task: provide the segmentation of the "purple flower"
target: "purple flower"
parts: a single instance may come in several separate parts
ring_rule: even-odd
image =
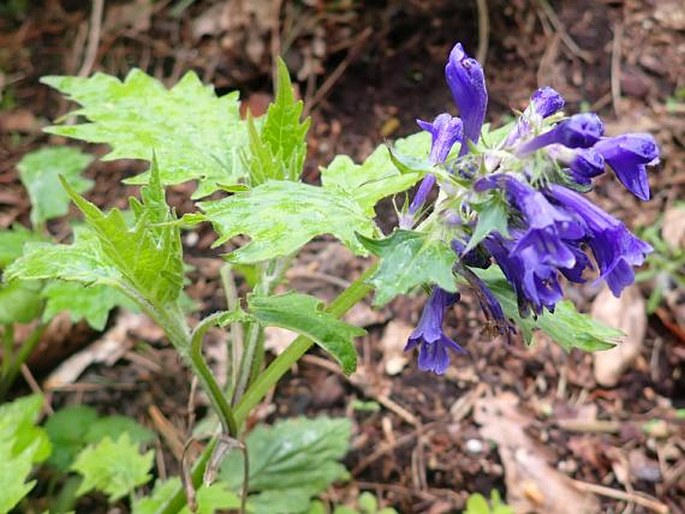
[[[435,164],[444,162],[453,146],[457,142],[462,142],[464,133],[462,121],[458,118],[445,113],[436,117],[432,123],[420,120],[417,120],[417,124],[424,130],[430,133],[432,137],[432,144],[429,158],[432,163]]]
[[[474,59],[466,55],[461,44],[457,43],[451,51],[445,70],[447,82],[452,94],[454,101],[458,108],[464,125],[464,133],[466,138],[474,142],[478,141],[485,116],[488,101],[488,97],[483,70],[480,64]],[[465,141],[460,150],[460,155],[465,155],[469,149]]]
[[[647,201],[650,197],[649,185],[647,176],[646,165],[658,163],[659,149],[655,140],[650,134],[642,133],[629,133],[620,136],[609,138],[602,138],[593,148],[601,154],[614,171],[623,185],[636,196],[642,200]]]
[[[536,90],[531,96],[531,104],[534,108],[536,113],[543,118],[545,118],[557,112],[563,108],[565,104],[565,100],[557,91],[550,87],[544,87]]]
[[[547,153],[561,165],[568,168],[568,172],[572,179],[577,183],[584,186],[589,186],[593,178],[602,174],[605,168],[605,161],[602,155],[593,148],[587,148],[571,149],[557,145],[552,145],[547,148]]]
[[[522,253],[525,249],[527,257],[537,259],[542,264],[564,268],[573,268],[576,263],[574,252],[568,248],[567,240],[577,240],[584,236],[584,230],[572,216],[552,205],[544,195],[525,183],[510,175],[504,174],[499,174],[486,179],[481,179],[476,185],[476,189],[489,188],[486,184],[494,184],[505,189],[509,202],[519,210],[523,217],[524,225],[516,231],[516,238],[511,249],[512,254]]]
[[[420,344],[418,365],[422,371],[430,371],[439,375],[443,374],[449,365],[450,359],[448,349],[461,353],[465,353],[464,349],[446,335],[442,329],[443,321],[446,310],[457,302],[460,294],[447,292],[440,288],[435,286],[424,308],[418,325],[409,338],[404,351],[410,350]]]
[[[517,297],[520,315],[525,318],[532,312],[537,315],[546,307],[552,313],[556,304],[564,296],[558,281],[558,269],[542,262],[531,247],[516,252],[512,251],[511,244],[495,233],[484,240],[483,244],[492,255],[516,293]]]
[[[588,148],[595,144],[601,137],[604,129],[603,124],[597,115],[593,113],[584,113],[575,115],[566,120],[561,122],[547,132],[540,135],[521,145],[517,150],[517,154],[522,157],[551,144],[560,144],[569,148]]]
[[[632,267],[642,265],[647,255],[653,250],[651,246],[636,237],[619,221],[577,193],[564,187],[553,184],[549,186],[549,196],[561,206],[580,217],[585,224],[587,233],[585,240],[590,248],[599,267],[600,278],[606,281],[614,296],[618,297],[623,289],[634,282],[635,277]]]

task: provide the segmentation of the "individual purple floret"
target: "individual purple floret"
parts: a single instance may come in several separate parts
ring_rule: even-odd
[[[569,149],[558,145],[554,145],[555,148],[549,147],[548,154],[555,157],[558,162],[568,168],[568,172],[571,178],[579,185],[588,186],[591,184],[593,178],[602,174],[605,168],[605,161],[602,155],[593,148]]]
[[[509,148],[515,146],[515,143],[531,135],[535,127],[539,126],[543,120],[562,109],[565,104],[565,100],[557,91],[550,87],[544,87],[536,90],[531,96],[529,105],[518,119],[514,127],[508,135],[503,145],[504,148]]]
[[[450,53],[445,70],[446,78],[454,100],[464,124],[464,132],[466,139],[475,142],[479,141],[481,128],[484,122],[488,100],[488,96],[482,67],[476,60],[466,55],[461,44],[457,43]],[[465,141],[460,151],[460,155],[465,155],[469,149]]]
[[[548,131],[521,145],[517,150],[517,156],[523,157],[539,149],[552,144],[560,144],[569,148],[587,148],[592,146],[599,140],[603,133],[604,129],[603,124],[597,115],[593,113],[585,113],[575,115],[566,120],[561,122]]]
[[[511,244],[498,235],[494,234],[487,238],[483,243],[486,248],[492,255],[516,293],[520,315],[525,318],[532,313],[536,315],[541,314],[544,307],[552,313],[557,302],[563,298],[563,292],[558,281],[558,269],[551,265],[542,263],[532,248],[526,248],[517,252],[512,252]]]
[[[544,87],[536,90],[531,96],[531,104],[535,110],[535,113],[543,118],[546,118],[559,111],[565,106],[565,100],[557,91],[550,87]]]
[[[603,138],[595,144],[594,148],[604,159],[614,171],[621,183],[631,192],[643,201],[649,200],[650,194],[646,165],[658,163],[659,149],[653,136],[645,133],[629,133],[617,137]]]
[[[581,239],[584,234],[584,230],[572,216],[558,209],[547,200],[544,195],[519,179],[507,174],[498,174],[478,181],[474,187],[478,190],[495,187],[501,187],[506,191],[509,202],[520,211],[524,224],[517,232],[511,250],[511,254],[517,254],[529,249],[526,255],[537,260],[542,264],[563,268],[572,268],[575,264],[575,256],[573,251],[569,249],[567,241]]]
[[[417,120],[417,124],[424,130],[430,133],[432,138],[431,149],[429,157],[430,161],[435,164],[444,162],[456,142],[462,143],[464,132],[462,120],[445,113],[437,116],[432,123],[421,120]]]
[[[423,310],[419,323],[409,338],[405,350],[406,352],[420,344],[418,364],[421,371],[430,371],[439,375],[443,374],[449,365],[450,359],[448,350],[465,353],[465,350],[445,334],[442,327],[446,310],[457,302],[460,294],[447,292],[440,288],[435,286]]]
[[[549,186],[548,195],[562,207],[575,214],[584,221],[587,230],[585,241],[590,248],[599,267],[600,278],[605,280],[614,295],[618,297],[623,289],[634,282],[635,277],[632,267],[642,265],[647,255],[653,250],[651,246],[633,235],[622,223],[585,198],[580,194],[561,186],[553,184]]]

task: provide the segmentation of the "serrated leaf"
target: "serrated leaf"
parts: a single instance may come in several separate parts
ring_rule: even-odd
[[[255,509],[255,514],[271,514],[280,504],[279,498],[295,503],[288,512],[306,512],[310,498],[322,493],[332,482],[347,477],[347,471],[339,461],[348,452],[351,426],[348,419],[319,417],[314,419],[298,418],[280,421],[271,427],[259,426],[245,438],[250,460],[249,491],[262,495],[256,505],[251,502],[260,495],[251,495],[248,501]],[[220,478],[237,491],[242,483],[242,455],[238,452],[233,452],[225,459],[220,469]],[[271,498],[275,498],[275,502],[265,502]]]
[[[152,477],[149,473],[152,467],[155,452],[151,450],[144,454],[140,454],[137,443],[132,442],[128,433],[122,433],[115,442],[110,437],[106,437],[98,444],[89,446],[80,452],[71,468],[83,476],[83,480],[75,495],[80,496],[94,489],[103,492],[109,496],[109,501],[113,502],[127,495],[137,487],[147,483]]]
[[[304,102],[295,99],[289,74],[284,61],[280,57],[277,61],[278,69],[278,76],[275,101],[270,105],[259,130],[251,118],[248,119],[249,149],[245,157],[251,180],[251,185],[256,186],[268,180],[298,180],[301,174],[306,154],[306,136],[310,123],[310,117],[300,122]]]
[[[90,163],[93,159],[92,155],[86,154],[75,148],[63,146],[45,148],[26,154],[17,164],[20,178],[30,197],[32,207],[30,216],[31,222],[34,226],[39,226],[49,219],[56,218],[67,214],[70,200],[66,192],[60,185],[59,179],[61,175],[77,193],[82,193],[91,188],[93,184],[92,180],[81,177],[81,173]]]
[[[149,496],[134,499],[131,508],[133,514],[156,514],[159,508],[163,506],[168,501],[169,497],[182,487],[180,478],[174,476],[165,481],[157,480],[151,493]]]
[[[163,189],[154,166],[150,184],[141,189],[142,202],[131,197],[130,204],[135,220],[131,228],[127,223],[125,214],[115,209],[106,214],[74,192],[67,183],[62,183],[84,215],[90,230],[81,231],[72,245],[35,244],[26,246],[25,255],[10,266],[6,272],[6,280],[18,278],[28,279],[49,278],[80,282],[88,285],[95,284],[109,285],[128,291],[132,290],[150,302],[162,304],[177,301],[183,286],[183,265],[179,227],[174,223],[175,217],[166,204]]]
[[[0,270],[4,269],[12,262],[21,256],[25,244],[31,242],[38,242],[46,240],[42,235],[29,230],[19,224],[15,224],[10,229],[0,230]]]
[[[337,360],[345,374],[350,374],[356,370],[356,350],[353,342],[354,338],[365,334],[364,330],[341,321],[334,316],[324,311],[321,301],[314,297],[303,294],[291,292],[286,294],[266,297],[252,296],[248,301],[250,312],[259,323],[265,326],[275,326],[294,331],[307,336]]]
[[[42,397],[34,395],[21,398],[12,402],[0,406],[0,482],[2,489],[0,496],[0,512],[9,512],[26,496],[35,485],[35,481],[26,482],[31,472],[34,463],[45,460],[52,449],[45,429],[35,426],[35,422],[40,412],[42,405]]]
[[[472,270],[483,280],[500,302],[507,317],[511,318],[522,333],[527,343],[532,342],[532,335],[535,330],[541,330],[554,341],[567,351],[576,348],[586,351],[595,351],[608,349],[613,347],[623,334],[619,331],[594,320],[588,315],[579,313],[570,300],[564,300],[556,304],[555,313],[544,312],[535,319],[534,317],[520,318],[516,296],[503,274],[497,267],[492,266],[486,270]]]
[[[62,76],[42,77],[42,82],[58,90],[70,99],[82,106],[71,114],[85,117],[89,123],[48,127],[47,132],[94,143],[108,143],[113,149],[102,160],[127,158],[150,160],[154,149],[161,171],[161,180],[166,185],[195,180],[199,181],[195,197],[204,196],[218,189],[217,184],[234,184],[244,173],[239,156],[239,150],[246,142],[244,123],[240,120],[238,94],[234,92],[218,98],[212,87],[203,85],[194,72],[189,72],[169,91],[159,81],[134,68],[123,81],[99,72],[89,78]],[[149,179],[147,174],[133,178],[129,183],[144,184]]]
[[[196,492],[197,509],[193,514],[214,514],[218,512],[223,512],[232,511],[239,508],[241,504],[240,497],[234,492],[230,488],[226,483],[218,482],[209,486],[203,485]],[[185,506],[178,514],[191,514],[189,507]]]
[[[76,282],[54,281],[45,286],[41,292],[41,296],[46,302],[42,320],[48,321],[61,312],[69,312],[72,321],[76,323],[83,319],[93,328],[100,331],[105,327],[110,311],[116,307],[123,306],[131,310],[137,310],[137,306],[133,302],[120,292],[112,287],[101,285],[85,286]]]
[[[51,465],[64,472],[68,471],[75,458],[87,445],[99,443],[107,437],[115,441],[122,433],[127,433],[132,443],[140,445],[154,441],[154,434],[131,418],[117,415],[100,417],[94,409],[83,405],[75,405],[60,409],[47,420],[45,428],[56,448],[48,461]]]
[[[82,229],[75,233],[75,240],[73,244],[69,245],[46,243],[30,243],[25,246],[24,254],[7,268],[3,276],[4,280],[10,282],[17,279],[30,280],[55,279],[80,282],[86,284],[106,284],[115,285],[124,279],[113,265],[109,264],[102,252],[96,235],[91,229]]]
[[[114,209],[105,215],[94,205],[78,195],[63,180],[63,185],[84,215],[87,223],[96,232],[103,253],[107,259],[125,278],[132,286],[146,298],[162,303],[176,301],[183,286],[183,265],[179,227],[172,223],[175,219],[165,200],[165,194],[154,162],[149,184],[141,189],[142,202],[134,198],[130,198],[130,206],[135,215],[135,225],[129,228],[120,210]]]
[[[376,203],[383,198],[406,190],[419,180],[423,176],[419,173],[401,173],[393,163],[390,153],[386,145],[381,145],[361,164],[356,164],[347,156],[342,155],[336,156],[329,166],[321,169],[321,178],[323,186],[328,189],[338,189],[351,195],[359,204],[367,215],[373,216]],[[426,157],[430,151],[431,137],[427,132],[420,132],[406,138],[397,140],[394,146],[394,151],[402,155],[419,158]]]
[[[505,237],[509,237],[508,226],[509,212],[506,204],[498,198],[494,197],[478,206],[478,217],[475,229],[464,251],[464,254],[474,248],[490,234],[494,232],[498,232]]]
[[[0,324],[23,323],[28,323],[39,317],[43,306],[43,302],[40,295],[42,284],[37,281],[31,281],[20,280],[0,285]]]
[[[368,281],[375,287],[374,305],[384,305],[398,295],[405,294],[415,287],[425,283],[439,285],[442,289],[452,292],[456,291],[456,283],[452,269],[456,260],[456,255],[446,243],[427,234],[405,230],[397,230],[390,236],[382,240],[375,240],[367,238],[360,238],[365,247],[380,258],[379,268]]]
[[[131,443],[140,444],[151,443],[154,439],[154,433],[150,430],[140,424],[132,418],[120,415],[112,415],[99,418],[91,423],[84,435],[84,441],[87,443],[97,443],[108,437],[113,440],[121,434],[126,432],[130,437]]]
[[[235,236],[243,234],[251,237],[251,242],[229,255],[229,261],[240,263],[251,263],[292,254],[317,235],[331,234],[338,238],[357,254],[366,252],[357,240],[355,232],[371,237],[375,230],[374,224],[350,195],[340,191],[330,191],[324,188],[290,181],[269,181],[247,192],[239,193],[221,200],[201,203],[201,208],[220,236],[216,244],[220,244]]]

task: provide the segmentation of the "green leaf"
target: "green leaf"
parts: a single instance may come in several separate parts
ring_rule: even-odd
[[[311,488],[305,485],[281,490],[267,490],[250,496],[249,505],[253,510],[255,514],[296,514],[306,512],[309,507],[312,495]]]
[[[483,125],[481,132],[481,137],[480,144],[482,144],[484,148],[482,149],[489,149],[497,147],[501,143],[502,143],[511,131],[516,123],[516,121],[512,121],[500,127],[491,130],[491,125],[488,123]]]
[[[252,119],[248,119],[249,150],[245,155],[246,165],[250,174],[252,187],[271,179],[296,181],[300,178],[306,154],[306,136],[310,123],[310,118],[300,122],[304,102],[295,99],[289,74],[285,64],[281,58],[277,59],[278,68],[278,76],[275,100],[269,107],[259,131]]]
[[[43,401],[38,394],[21,398],[13,402],[0,405],[0,484],[2,484],[2,494],[0,494],[0,512],[9,512],[28,494],[35,485],[35,481],[26,482],[32,470],[34,463],[41,462],[48,457],[52,448],[46,432],[43,428],[35,426]]]
[[[7,268],[6,275],[7,280],[18,278],[28,279],[49,278],[80,282],[88,285],[95,284],[111,285],[126,291],[132,290],[150,302],[163,304],[177,301],[183,286],[183,265],[179,227],[173,222],[177,219],[167,206],[156,166],[152,166],[151,183],[141,189],[142,203],[133,197],[129,201],[135,220],[131,228],[127,223],[125,214],[115,209],[104,215],[98,208],[75,193],[66,182],[62,183],[84,215],[90,230],[79,232],[74,244],[68,246],[39,244],[27,245],[25,255]]]
[[[60,184],[59,177],[63,177],[76,192],[82,193],[91,188],[93,184],[92,180],[81,177],[81,173],[92,161],[93,157],[75,148],[63,146],[59,147],[44,148],[27,154],[17,164],[20,178],[24,186],[28,191],[32,207],[30,216],[33,226],[39,226],[49,219],[56,218],[67,214],[70,200],[67,194]]]
[[[76,494],[80,496],[94,489],[106,493],[109,497],[109,502],[114,502],[132,492],[135,488],[148,482],[152,477],[149,473],[152,467],[155,452],[151,450],[144,454],[140,454],[137,443],[132,442],[128,433],[124,433],[115,441],[106,436],[98,445],[89,446],[80,452],[71,468],[83,476],[83,480]]]
[[[91,284],[95,283],[117,285],[123,280],[121,275],[106,259],[101,250],[96,234],[91,229],[81,229],[75,233],[75,242],[70,245],[63,245],[48,243],[30,243],[25,246],[24,255],[12,263],[4,272],[3,279],[9,282],[18,279],[30,280],[57,279],[80,282],[86,284]]]
[[[531,317],[520,318],[516,296],[500,269],[492,265],[488,270],[472,270],[483,280],[500,302],[506,315],[514,321],[521,331],[527,343],[531,343],[534,330],[541,330],[567,351],[576,348],[586,351],[594,351],[611,349],[623,335],[621,332],[596,321],[589,316],[578,312],[571,300],[565,300],[557,303],[554,313],[545,312],[536,318]]]
[[[70,312],[71,320],[75,323],[83,319],[93,328],[100,331],[104,329],[110,312],[114,307],[123,306],[131,310],[136,310],[137,306],[130,301],[125,295],[111,287],[103,285],[85,286],[76,282],[52,281],[41,292],[41,296],[46,300],[45,309],[43,313],[43,320],[48,321],[61,312]]]
[[[485,237],[494,232],[498,232],[505,237],[509,237],[508,226],[509,211],[506,203],[497,197],[492,197],[478,207],[478,218],[476,226],[470,239],[464,251],[464,253],[476,247]]]
[[[324,234],[333,234],[356,253],[366,253],[355,236],[355,232],[369,236],[375,233],[375,224],[361,209],[351,196],[341,191],[334,191],[301,183],[285,181],[269,181],[247,192],[242,192],[221,200],[201,203],[200,206],[205,213],[204,218],[212,223],[221,238],[214,244],[219,245],[232,237],[242,234],[250,236],[251,242],[229,255],[229,261],[240,263],[251,263],[292,254],[314,237]]]
[[[42,284],[37,281],[18,280],[11,283],[4,284],[0,284],[0,324],[23,323],[28,323],[39,317],[43,304],[40,294]]]
[[[351,427],[349,419],[320,417],[313,419],[298,418],[279,421],[271,427],[259,426],[246,437],[246,443],[250,460],[249,490],[261,494],[258,501],[255,495],[250,496],[249,503],[255,507],[255,514],[266,514],[278,512],[281,504],[280,498],[290,504],[288,512],[302,512],[307,510],[310,499],[325,490],[330,484],[347,476],[347,471],[339,461],[348,452]],[[236,492],[242,484],[242,455],[238,452],[233,452],[225,459],[220,469],[220,478],[231,486]],[[271,507],[266,503],[273,497]],[[257,500],[256,505],[251,501]]]
[[[123,433],[127,433],[132,443],[139,444],[151,443],[154,439],[154,434],[131,418],[117,415],[100,418],[95,410],[89,407],[80,405],[66,407],[58,411],[47,420],[45,428],[56,448],[48,461],[51,465],[64,472],[68,471],[78,453],[90,444],[97,444],[107,437],[114,441]]]
[[[413,288],[424,283],[436,284],[445,290],[452,292],[456,291],[456,283],[452,269],[456,260],[456,256],[452,249],[441,240],[424,233],[397,229],[391,236],[382,240],[375,240],[359,237],[368,250],[381,258],[379,268],[369,280],[376,290],[374,301],[374,305],[384,305],[398,295],[405,294]]]
[[[98,443],[105,438],[108,437],[113,440],[120,434],[127,433],[133,443],[140,444],[152,443],[155,437],[153,432],[140,424],[132,418],[120,415],[107,416],[102,417],[92,422],[84,436],[85,443]]]
[[[466,510],[463,514],[490,514],[490,508],[488,503],[485,497],[478,493],[474,493],[469,496],[466,503]]]
[[[321,178],[323,186],[328,189],[338,189],[352,196],[359,204],[367,215],[373,216],[376,203],[383,198],[406,190],[419,180],[423,176],[419,173],[401,173],[393,163],[389,150],[386,145],[381,145],[361,164],[355,164],[348,156],[340,155],[335,157],[328,167],[321,170]],[[430,134],[426,132],[420,132],[406,138],[395,141],[394,152],[406,156],[418,158],[425,158],[429,153],[431,142]]]
[[[218,482],[209,486],[203,485],[198,489],[196,499],[198,507],[194,514],[214,514],[217,512],[223,512],[232,511],[239,508],[241,504],[240,497],[234,492],[229,487],[226,483]],[[180,514],[191,514],[189,507],[185,506],[180,512]]]
[[[45,238],[40,234],[34,232],[27,229],[21,225],[15,224],[9,229],[0,231],[0,270],[4,269],[12,262],[21,256],[23,249],[25,243],[44,241]]]
[[[132,506],[132,514],[156,514],[159,508],[163,506],[167,502],[169,497],[183,486],[179,477],[172,477],[165,481],[157,480],[150,495],[145,497],[134,499]]]
[[[356,350],[353,342],[354,338],[365,334],[364,330],[341,321],[323,310],[323,304],[316,297],[292,292],[281,295],[265,297],[257,296],[250,297],[248,302],[251,313],[259,323],[265,326],[275,326],[288,329],[307,336],[335,358],[341,366],[344,373],[349,375],[356,370]]]
[[[113,149],[103,160],[128,158],[150,160],[154,148],[161,172],[161,180],[166,185],[195,180],[199,182],[195,197],[201,197],[218,189],[217,184],[234,184],[244,173],[239,156],[239,150],[246,142],[244,123],[240,120],[238,94],[234,92],[218,98],[211,86],[204,86],[194,72],[189,72],[169,91],[158,81],[138,69],[133,69],[123,82],[112,76],[98,73],[89,78],[62,76],[43,77],[42,82],[57,89],[82,107],[71,114],[85,117],[89,123],[48,127],[47,132],[94,143],[108,143]],[[144,184],[149,180],[146,174],[128,181],[137,184]]]
[[[73,405],[62,408],[49,417],[45,424],[45,428],[54,447],[48,463],[64,473],[68,471],[76,456],[86,445],[85,436],[91,424],[97,419],[98,415],[94,409],[83,405]]]

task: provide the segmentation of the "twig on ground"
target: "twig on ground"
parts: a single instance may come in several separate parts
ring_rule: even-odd
[[[165,444],[169,448],[176,459],[180,461],[182,459],[184,450],[184,444],[181,435],[176,428],[155,405],[150,405],[148,408],[148,413],[155,427],[164,440]]]
[[[566,46],[572,53],[588,63],[592,63],[594,60],[592,54],[581,49],[574,40],[568,33],[565,26],[547,0],[538,0],[538,4],[545,16],[553,26]]]
[[[621,64],[622,50],[623,28],[622,23],[620,22],[615,24],[613,31],[614,35],[612,42],[611,67],[611,80],[610,78],[612,103],[615,114],[617,117],[621,115]]]
[[[570,479],[574,486],[580,490],[611,498],[618,500],[634,503],[649,509],[660,514],[668,514],[670,511],[669,506],[652,497],[640,492],[626,492],[600,485],[585,482],[573,479]]]
[[[487,0],[476,0],[478,19],[478,38],[477,59],[484,68],[487,56],[489,41],[489,14]]]
[[[311,100],[305,103],[303,117],[308,116],[317,104],[321,102],[328,94],[335,84],[358,55],[363,45],[372,33],[373,29],[368,27],[357,36],[354,44],[346,56],[335,69],[327,78],[321,86],[316,92]]]
[[[104,6],[104,0],[93,0],[90,21],[90,27],[87,47],[82,66],[78,73],[79,78],[88,76],[91,72],[97,56],[100,39]]]
[[[26,364],[22,364],[20,368],[20,372],[34,394],[38,394],[44,398],[43,406],[45,411],[50,415],[54,415],[54,411],[51,406],[48,397],[42,390],[30,370]]]

